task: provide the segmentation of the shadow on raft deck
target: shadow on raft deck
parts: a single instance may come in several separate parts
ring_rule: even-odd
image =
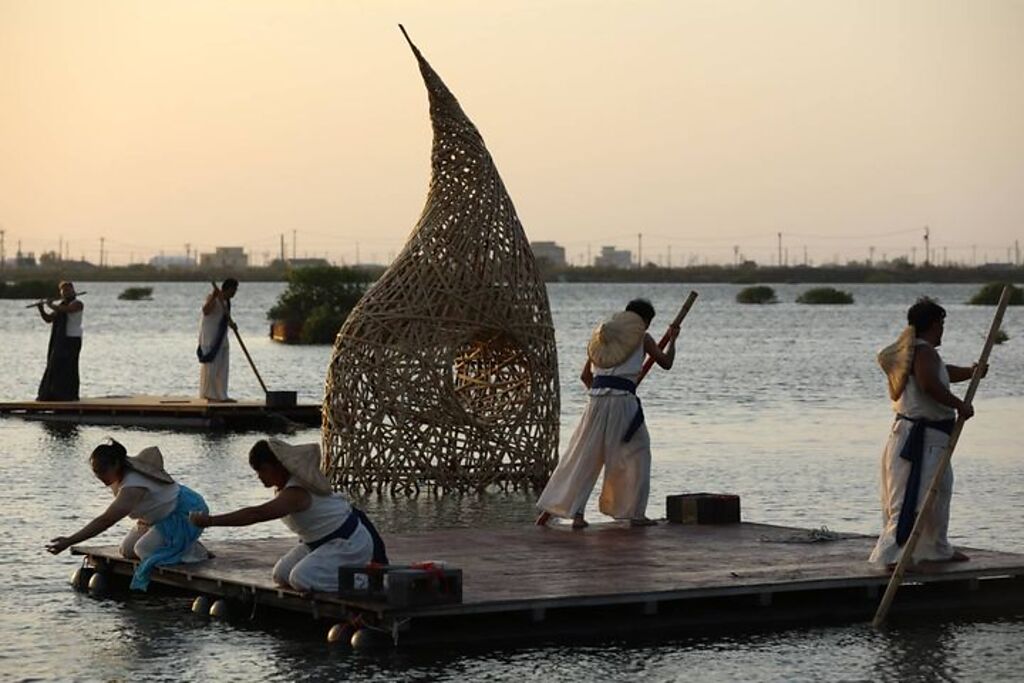
[[[783,541],[809,537],[808,530],[750,523],[719,526],[662,525],[638,529],[619,524],[598,524],[577,533],[560,524],[551,528],[453,529],[387,536],[389,554],[396,565],[438,559],[464,571],[462,604],[396,609],[382,604],[345,601],[333,594],[304,595],[272,585],[269,574],[274,561],[295,543],[288,538],[207,543],[218,557],[204,563],[163,568],[153,573],[153,582],[243,603],[245,614],[265,609],[285,609],[332,623],[360,614],[402,643],[460,642],[565,636],[613,636],[643,632],[674,635],[706,630],[866,620],[872,615],[889,577],[865,562],[875,538],[843,533],[838,540],[809,543]],[[961,610],[1020,609],[1024,602],[1024,555],[969,548],[972,561],[939,566],[927,574],[907,575],[893,609],[893,616]],[[116,546],[73,548],[113,575],[128,576],[134,564],[117,556]]]

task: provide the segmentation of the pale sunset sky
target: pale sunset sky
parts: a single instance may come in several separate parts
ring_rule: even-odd
[[[924,226],[930,226],[935,260],[1005,261],[1015,240],[1024,241],[1024,2],[1009,0],[749,0],[583,1],[103,0],[0,0],[0,220],[9,259],[18,246],[39,253],[67,244],[71,257],[98,261],[101,236],[113,264],[228,245],[244,246],[258,265],[295,232],[298,254],[351,261],[384,261],[401,249],[423,206],[429,175],[430,132],[425,91],[411,54],[396,25],[401,21],[483,134],[531,240],[554,240],[566,246],[573,263],[609,244],[633,250],[642,232],[645,260],[732,262],[735,244],[747,258],[774,263],[779,231],[790,262],[844,260],[921,253]]]

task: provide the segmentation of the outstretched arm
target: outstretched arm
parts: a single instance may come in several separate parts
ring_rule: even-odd
[[[303,511],[311,505],[312,501],[310,494],[304,489],[296,487],[287,487],[281,491],[271,500],[261,505],[242,508],[232,512],[219,515],[211,515],[199,512],[190,513],[190,521],[198,527],[223,526],[246,526],[280,518],[293,513]]]
[[[67,303],[62,302],[55,303],[51,300],[46,303],[54,312],[61,312],[68,313],[77,312],[83,310],[84,306],[82,302],[77,299]]]
[[[973,376],[977,364],[976,363],[969,367],[946,365],[947,372],[952,383],[956,383],[970,380]],[[981,368],[981,377],[986,377],[988,368],[987,364]]]
[[[139,487],[126,487],[121,489],[109,507],[102,513],[77,532],[68,537],[58,537],[51,539],[46,549],[53,554],[58,554],[68,547],[89,539],[100,534],[128,515],[131,511],[142,499],[146,493],[146,489]]]
[[[645,334],[644,341],[644,349],[647,355],[654,359],[657,364],[664,369],[668,370],[672,368],[674,361],[676,340],[679,333],[679,327],[674,326],[669,328],[669,343],[667,349],[663,351],[650,334]]]

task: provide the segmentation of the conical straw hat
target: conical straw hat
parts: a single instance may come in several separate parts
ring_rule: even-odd
[[[646,324],[639,315],[631,311],[621,311],[599,325],[594,330],[588,346],[588,356],[594,365],[601,368],[610,368],[622,364],[634,353],[641,342],[646,331]]]
[[[305,487],[312,492],[321,495],[329,495],[333,492],[330,483],[320,468],[321,459],[319,445],[315,443],[292,445],[278,439],[271,438],[266,441],[274,455],[290,474],[298,480]]]
[[[168,474],[164,468],[162,455],[159,449],[155,446],[151,446],[142,450],[135,456],[126,457],[126,464],[132,469],[140,473],[149,477],[165,483],[174,483],[174,479]]]
[[[902,332],[897,340],[878,352],[877,359],[879,365],[887,377],[888,387],[890,398],[894,401],[899,399],[905,388],[911,369],[914,356],[914,341],[916,337],[915,327],[908,325]]]

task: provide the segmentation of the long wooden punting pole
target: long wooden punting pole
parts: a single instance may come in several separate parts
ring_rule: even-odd
[[[694,304],[698,296],[697,291],[691,291],[688,296],[682,307],[667,330],[658,343],[659,348],[664,349],[666,348],[670,339],[671,328],[680,326],[682,322]],[[638,385],[648,373],[653,365],[654,361],[653,357],[647,357],[643,366],[637,382]]]
[[[964,425],[964,419],[959,416],[950,435],[948,444],[931,480],[927,493],[917,515],[911,534],[904,545],[901,557],[892,575],[884,595],[874,617],[872,625],[878,629],[884,622],[901,583],[907,567],[912,561],[913,554],[922,531],[922,521],[926,516],[937,495],[938,488],[951,459]],[[963,400],[965,404],[971,405],[981,379],[980,369],[986,365],[1010,297],[1010,289],[1007,285],[1002,291],[992,323],[977,365]]]
[[[32,308],[36,307],[40,304],[44,304],[49,300],[45,299],[42,299],[38,301],[24,306],[27,308]],[[82,291],[84,292],[77,292],[75,297],[79,297],[87,294],[89,292]]]

